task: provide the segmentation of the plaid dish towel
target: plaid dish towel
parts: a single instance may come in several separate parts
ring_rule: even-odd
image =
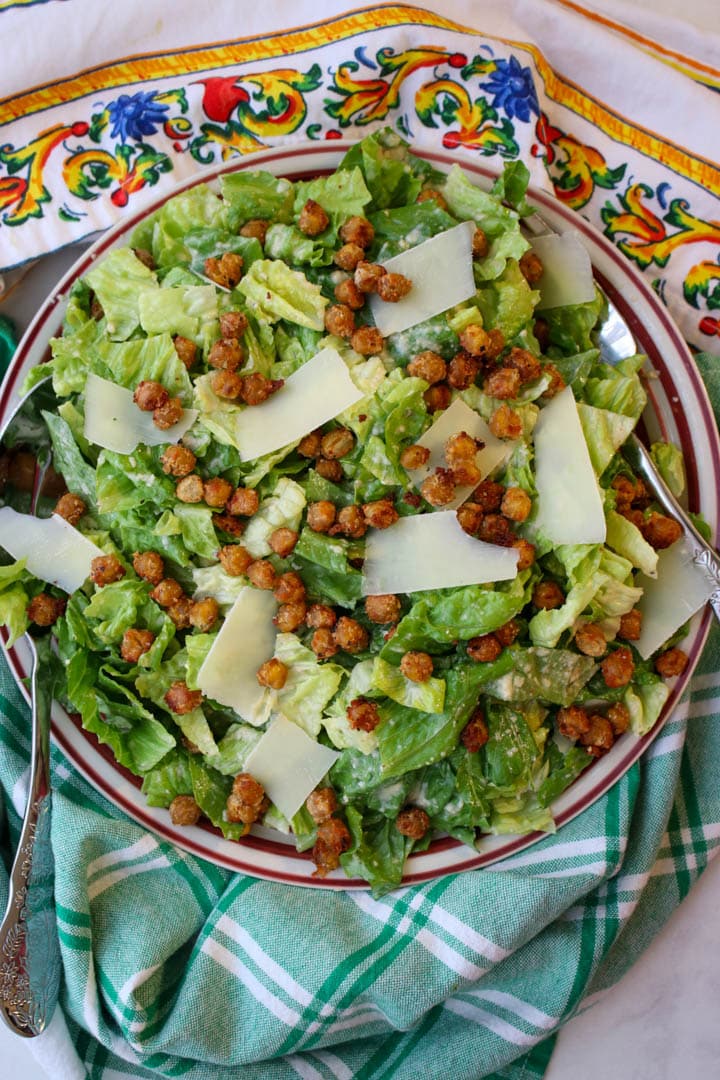
[[[313,892],[228,873],[154,838],[107,803],[53,750],[57,912],[64,969],[61,1010],[35,1047],[53,1078],[187,1076],[193,1080],[319,1078],[518,1078],[542,1076],[561,1024],[617,981],[687,892],[720,843],[720,731],[716,722],[720,681],[720,635],[714,630],[689,694],[648,752],[605,796],[556,835],[487,870],[447,877],[374,900],[366,892]],[[0,4],[0,39],[13,42],[0,71],[0,267],[10,269],[108,227],[122,214],[208,164],[277,144],[358,134],[391,123],[421,150],[442,146],[462,160],[524,158],[534,181],[593,222],[648,276],[690,342],[706,350],[699,360],[717,410],[720,398],[715,356],[720,350],[720,168],[707,158],[707,132],[718,128],[720,73],[711,66],[711,34],[690,58],[567,0],[448,2],[425,8],[387,4],[345,13],[342,3],[267,2],[237,16],[238,5],[218,0],[198,17],[194,2],[105,4],[92,0]],[[27,711],[3,661],[0,665],[0,777],[5,864],[18,839],[29,748]],[[31,54],[41,85],[28,86],[27,56]],[[8,876],[0,864],[0,904],[5,900]]]

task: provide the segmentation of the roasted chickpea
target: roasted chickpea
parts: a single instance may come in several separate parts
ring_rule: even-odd
[[[182,630],[188,629],[191,625],[190,618],[193,601],[188,597],[183,595],[178,601],[167,608],[167,614],[177,629]]]
[[[488,425],[492,433],[496,438],[513,440],[521,437],[523,429],[521,416],[505,403],[502,403],[491,416]]]
[[[329,334],[344,338],[350,337],[353,333],[355,329],[355,317],[353,309],[349,305],[343,304],[336,304],[328,307],[325,312],[324,319],[325,328]]]
[[[282,689],[287,681],[288,669],[286,665],[276,658],[271,658],[260,666],[257,673],[257,680],[259,684],[277,690]]]
[[[639,639],[641,635],[642,623],[642,612],[636,608],[621,616],[620,625],[617,636],[621,639],[634,641]]]
[[[544,610],[551,610],[560,607],[565,601],[565,595],[560,587],[556,582],[550,580],[546,580],[538,583],[535,587],[532,594],[532,602],[535,607]]]
[[[191,626],[203,633],[209,632],[215,624],[219,615],[219,605],[216,599],[212,597],[205,597],[192,603],[189,613],[189,621]]]
[[[554,364],[548,363],[543,367],[543,374],[550,376],[550,382],[548,386],[541,396],[544,399],[549,399],[555,396],[562,391],[566,387],[566,383],[561,373]]]
[[[310,459],[319,457],[322,438],[322,433],[320,429],[317,429],[302,438],[297,448],[297,452],[302,456]]]
[[[606,716],[612,727],[614,735],[617,737],[626,732],[630,726],[630,714],[628,708],[622,703],[618,702],[610,706],[607,711]]]
[[[204,496],[204,485],[201,477],[196,474],[191,474],[185,476],[178,481],[175,490],[176,497],[181,501],[185,503],[198,503],[202,501]]]
[[[155,635],[149,630],[137,628],[130,628],[124,632],[121,644],[120,652],[122,659],[129,663],[136,664],[139,660],[151,647],[155,639]]]
[[[477,440],[464,431],[460,431],[453,434],[446,440],[444,448],[444,454],[447,462],[452,468],[458,461],[470,460],[474,460],[479,448]]]
[[[602,630],[597,624],[591,623],[585,623],[578,628],[575,634],[574,640],[579,651],[588,656],[595,657],[600,657],[604,656],[607,650],[607,643]]]
[[[225,339],[233,339],[238,340],[244,335],[248,328],[249,324],[247,316],[243,312],[237,311],[228,311],[220,314],[220,329],[221,337]]]
[[[501,512],[507,517],[516,522],[524,522],[528,517],[532,508],[532,502],[530,497],[524,489],[517,487],[509,487],[506,490],[501,503]]]
[[[362,538],[365,534],[368,527],[361,508],[354,504],[342,508],[338,511],[336,524],[329,530],[330,535],[343,535],[355,539]]]
[[[464,351],[460,351],[450,360],[447,377],[449,385],[455,390],[464,390],[473,385],[481,369],[481,363],[479,359]]]
[[[213,508],[223,508],[232,494],[232,485],[227,481],[219,477],[214,477],[203,482],[203,497],[206,504]]]
[[[268,540],[271,549],[281,558],[285,558],[291,554],[299,539],[299,535],[296,531],[286,527],[280,527],[272,532]]]
[[[471,323],[460,332],[459,337],[461,346],[464,351],[474,357],[484,357],[487,353],[488,348],[490,344],[490,335],[480,323]]]
[[[428,462],[430,455],[429,449],[423,446],[414,444],[404,449],[400,456],[400,464],[407,470],[411,471],[420,468]]]
[[[334,261],[337,266],[346,271],[354,271],[359,262],[363,261],[365,256],[364,250],[359,245],[352,243],[346,243],[337,250],[334,255]]]
[[[368,648],[369,636],[366,630],[355,620],[346,616],[340,616],[333,632],[333,637],[337,646],[347,652],[355,653]]]
[[[443,506],[452,501],[455,493],[455,481],[451,470],[437,468],[434,473],[423,481],[420,487],[420,493],[425,500],[433,506]]]
[[[330,225],[330,220],[328,215],[321,205],[312,199],[308,199],[301,210],[298,220],[298,227],[306,236],[313,237],[320,235]]]
[[[517,347],[513,347],[504,359],[504,366],[511,369],[517,370],[520,377],[521,384],[533,381],[539,378],[542,372],[542,368],[540,362],[532,353],[525,349]]]
[[[477,533],[481,525],[484,514],[484,512],[480,506],[473,502],[466,502],[456,510],[456,517],[462,529],[471,536]]]
[[[328,659],[335,655],[339,650],[339,646],[335,641],[332,630],[326,627],[321,627],[315,630],[311,640],[310,646],[317,656],[321,659]]]
[[[248,406],[258,406],[284,386],[284,379],[270,380],[257,371],[241,377],[240,399]]]
[[[485,512],[496,512],[500,510],[505,491],[505,487],[501,483],[488,479],[484,479],[475,489],[472,496],[474,502],[478,504]]]
[[[241,256],[233,252],[224,252],[220,258],[212,257],[206,258],[204,264],[204,273],[206,277],[223,288],[231,290],[238,284],[242,276],[244,262]]]
[[[264,787],[250,773],[242,773],[235,776],[231,793],[226,801],[226,816],[229,821],[251,825],[263,815],[269,804],[265,794]]]
[[[256,513],[259,507],[259,496],[255,489],[239,487],[230,493],[225,505],[228,512],[233,515],[250,516]]]
[[[419,808],[406,808],[399,813],[396,819],[395,825],[398,831],[403,835],[415,841],[421,840],[425,835],[430,827],[430,820],[426,810]]]
[[[416,203],[422,203],[428,201],[433,201],[438,205],[440,209],[447,211],[448,205],[443,195],[437,190],[430,188],[424,188],[418,195],[416,199]]]
[[[169,578],[163,578],[150,593],[150,597],[160,606],[164,608],[168,608],[179,601],[184,596],[182,586],[176,580]]]
[[[306,596],[306,589],[301,577],[295,571],[289,571],[281,575],[277,580],[274,587],[274,595],[279,603],[290,603],[303,601]]]
[[[533,544],[523,538],[518,538],[512,541],[512,546],[518,550],[518,554],[517,571],[519,572],[530,567],[535,562],[536,550]]]
[[[375,502],[363,504],[362,511],[367,525],[377,529],[386,529],[395,523],[399,519],[399,515],[392,502],[389,498],[384,498]]]
[[[243,385],[243,378],[239,374],[223,369],[218,369],[212,373],[209,380],[212,391],[220,398],[226,400],[235,400],[240,396]]]
[[[591,714],[589,718],[589,730],[580,736],[580,743],[587,748],[589,754],[594,757],[598,757],[610,750],[614,742],[614,733],[612,725],[608,719],[598,714]]]
[[[609,654],[602,662],[600,666],[605,683],[608,687],[613,688],[624,686],[630,682],[633,676],[635,666],[630,649],[626,646],[622,646]]]
[[[378,725],[381,719],[377,704],[362,697],[357,697],[347,706],[347,717],[349,725],[353,730],[359,730],[371,733]]]
[[[502,645],[494,633],[488,633],[469,639],[466,649],[468,656],[475,662],[487,663],[496,660],[502,652]]]
[[[682,534],[682,527],[676,519],[653,511],[643,524],[641,530],[644,538],[655,550],[662,550],[669,547],[677,541]]]
[[[170,445],[164,451],[161,458],[161,463],[164,474],[179,478],[182,478],[190,474],[195,467],[197,458],[191,449],[178,445]]]
[[[432,676],[433,668],[433,661],[431,656],[423,651],[412,650],[407,652],[402,656],[400,664],[400,670],[405,677],[415,682],[425,682]]]
[[[97,586],[101,587],[121,580],[125,575],[126,571],[119,559],[113,554],[95,557],[91,562],[91,570],[90,575],[91,579]]]
[[[227,533],[231,536],[237,538],[243,535],[247,524],[244,520],[226,513],[222,514],[217,514],[213,515],[213,526],[217,529]]]
[[[509,520],[500,514],[485,514],[482,519],[478,533],[479,538],[485,542],[507,547],[513,546],[516,539]]]
[[[384,341],[380,330],[372,326],[360,326],[352,333],[351,340],[351,346],[353,350],[361,355],[365,356],[378,355],[383,349]]]
[[[440,383],[431,386],[424,392],[423,397],[426,407],[430,414],[447,409],[451,403],[452,397],[450,387],[445,383]]]
[[[402,608],[400,598],[394,594],[379,594],[365,597],[365,611],[367,616],[372,622],[380,624],[388,624],[397,622],[400,617]]]
[[[322,477],[335,483],[340,483],[344,477],[344,473],[339,461],[321,457],[317,459],[315,466],[316,472]]]
[[[170,710],[179,715],[187,714],[200,706],[202,702],[202,692],[198,690],[190,690],[184,681],[175,681],[164,696],[165,702]]]
[[[327,500],[321,500],[310,504],[307,506],[307,523],[309,528],[316,532],[327,533],[336,520],[336,509],[333,503]]]
[[[270,590],[274,589],[276,581],[276,573],[274,568],[269,561],[262,559],[252,561],[246,571],[247,576],[251,583],[257,588],[265,590]]]
[[[41,592],[30,601],[27,607],[27,615],[29,620],[38,626],[45,627],[53,625],[64,612],[66,605],[66,600]]]
[[[334,295],[339,305],[345,305],[354,311],[363,308],[365,301],[365,295],[356,286],[353,279],[352,278],[341,281],[334,287]]]
[[[520,391],[521,379],[517,370],[509,367],[501,367],[490,373],[485,379],[483,385],[483,392],[490,397],[498,399],[515,399]]]
[[[687,654],[678,648],[671,648],[657,658],[655,662],[655,670],[664,678],[673,678],[683,673],[689,661]]]
[[[538,283],[542,276],[544,271],[543,265],[540,259],[532,250],[525,252],[521,257],[518,264],[521,272],[528,283],[532,286]]]
[[[473,235],[472,246],[472,253],[473,259],[478,259],[483,258],[488,254],[489,246],[487,236],[481,228],[477,227]]]
[[[468,752],[473,753],[477,752],[488,742],[489,736],[489,729],[482,709],[478,707],[473,713],[471,718],[462,731],[460,738],[462,744]]]
[[[253,557],[245,547],[237,544],[230,544],[220,548],[218,555],[221,566],[226,573],[231,576],[241,576],[245,574],[253,561]]]
[[[86,511],[87,508],[85,502],[78,496],[68,491],[66,494],[62,495],[56,504],[53,512],[64,519],[71,525],[75,526]]]
[[[244,237],[257,239],[261,245],[265,245],[266,236],[270,223],[269,221],[261,219],[251,219],[240,228],[240,235]]]
[[[570,706],[559,709],[556,720],[558,731],[567,738],[577,740],[590,730],[590,720],[588,712],[584,708],[577,706]]]
[[[361,292],[366,293],[376,292],[377,284],[381,277],[387,273],[384,266],[364,261],[359,263],[355,270],[354,279],[355,284]]]
[[[522,631],[519,623],[515,619],[511,619],[493,632],[495,636],[503,647],[511,646]]]
[[[330,872],[338,868],[340,864],[340,855],[350,847],[351,841],[350,833],[344,822],[332,816],[329,820],[318,825],[316,842],[312,850],[312,859],[316,866],[313,876],[324,877]]]
[[[305,805],[311,817],[316,824],[321,824],[330,819],[337,809],[337,799],[334,791],[331,787],[317,788],[306,798]]]
[[[136,552],[133,556],[133,569],[138,576],[156,586],[164,578],[164,563],[162,557],[157,553],[153,551],[146,552]]]
[[[307,604],[303,601],[294,602],[281,604],[273,621],[281,633],[292,633],[304,623],[307,612]]]
[[[185,367],[189,370],[194,366],[197,358],[197,346],[192,340],[180,335],[173,336],[173,344],[178,357]]]
[[[333,609],[327,605],[316,603],[311,605],[307,612],[305,621],[308,627],[316,629],[325,628],[332,629],[335,625],[337,621],[337,616]]]
[[[322,456],[328,459],[338,459],[343,457],[352,452],[355,445],[355,438],[352,432],[348,428],[340,427],[322,436],[321,443],[321,452]]]
[[[431,385],[441,382],[446,379],[447,371],[446,363],[440,355],[430,350],[426,350],[414,356],[407,366],[408,375],[422,379]]]
[[[143,380],[138,385],[133,394],[133,400],[138,407],[143,411],[151,412],[160,407],[166,404],[169,398],[169,392],[159,383],[152,380]]]
[[[471,460],[461,460],[452,466],[451,470],[453,478],[455,484],[461,487],[473,487],[479,482],[482,476],[482,470]]]
[[[208,365],[216,369],[222,369],[233,372],[243,365],[245,359],[242,347],[237,339],[231,338],[227,339],[223,338],[215,342],[210,349],[207,359]]]
[[[346,243],[353,243],[364,249],[368,248],[371,244],[374,238],[374,229],[370,221],[362,216],[356,215],[350,217],[344,222],[339,231],[340,238]]]
[[[399,301],[409,294],[412,288],[412,281],[404,275],[398,273],[388,272],[378,279],[376,286],[377,295],[385,302],[394,303]]]
[[[197,824],[202,814],[201,809],[192,795],[178,795],[171,802],[169,808],[169,812],[172,824],[179,826],[189,826]]]

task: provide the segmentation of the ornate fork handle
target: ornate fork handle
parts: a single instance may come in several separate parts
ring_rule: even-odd
[[[54,863],[50,840],[51,809],[49,743],[52,690],[48,664],[50,645],[49,638],[42,638],[35,642],[30,638],[33,656],[32,669],[33,732],[28,803],[18,847],[11,873],[7,908],[0,929],[0,1016],[15,1033],[28,1037],[38,1035],[50,1020],[58,995],[61,967],[54,906]]]

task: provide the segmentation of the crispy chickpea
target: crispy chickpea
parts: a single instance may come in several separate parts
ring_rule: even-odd
[[[339,235],[342,240],[347,243],[353,243],[364,249],[368,248],[371,244],[374,238],[374,227],[368,219],[362,216],[354,215],[347,219],[343,224],[339,230]]]
[[[204,496],[204,485],[201,477],[196,474],[192,473],[181,478],[176,485],[175,492],[177,498],[184,503],[198,503],[202,501]]]
[[[298,228],[306,235],[310,237],[315,237],[321,234],[329,226],[330,220],[328,215],[321,205],[312,199],[308,199],[301,210],[298,220]]]
[[[104,316],[104,310],[96,295],[92,294],[92,298],[90,306],[90,316],[98,323]]]
[[[197,824],[200,818],[202,813],[200,808],[193,796],[189,795],[178,795],[171,802],[169,808],[169,812],[172,824],[179,826],[189,826]]]
[[[615,494],[615,507],[618,512],[621,513],[630,508],[635,499],[636,493],[635,484],[626,476],[619,474],[614,477],[611,483],[611,487]]]
[[[617,635],[619,639],[635,641],[639,639],[641,635],[642,623],[642,613],[639,609],[635,608],[621,616],[619,629]]]
[[[487,254],[489,249],[489,245],[487,237],[485,233],[481,228],[477,227],[473,235],[472,246],[472,253],[473,259],[477,259],[484,258]]]
[[[574,638],[575,643],[580,652],[587,656],[596,657],[600,657],[604,656],[607,650],[607,643],[602,630],[597,624],[591,623],[586,623],[577,628]]]
[[[488,336],[489,340],[486,348],[485,359],[492,361],[498,359],[505,347],[506,343],[503,332],[498,328],[494,328],[488,331]]]
[[[164,608],[168,608],[179,601],[183,595],[183,589],[179,582],[171,578],[164,578],[158,582],[150,593],[150,597],[160,606]]]
[[[337,266],[346,271],[352,272],[365,257],[365,252],[359,245],[352,243],[345,243],[334,253],[334,261]]]
[[[446,363],[440,355],[430,350],[426,350],[414,356],[407,366],[408,375],[422,379],[431,385],[441,382],[446,378],[447,372]]]
[[[494,634],[502,646],[505,647],[512,645],[519,635],[521,631],[520,624],[514,619],[512,619],[495,630]]]
[[[240,395],[243,385],[243,378],[235,372],[232,372],[225,369],[218,369],[212,373],[209,380],[212,391],[220,398],[226,400],[236,400]]]
[[[460,351],[450,360],[447,377],[449,385],[455,390],[464,390],[473,385],[481,369],[481,361],[477,358],[464,351]]]
[[[225,513],[223,514],[217,514],[213,515],[213,524],[216,529],[221,530],[236,538],[242,536],[246,528],[247,523],[239,518]]]
[[[278,578],[274,587],[274,595],[279,603],[290,603],[299,602],[305,600],[306,594],[306,587],[298,573],[290,571],[283,574]]]
[[[446,441],[444,447],[444,454],[448,465],[453,466],[458,462],[462,460],[474,460],[479,448],[477,440],[464,431],[453,433]]]
[[[66,600],[41,592],[30,601],[27,608],[27,616],[35,625],[45,627],[53,625],[64,612],[66,605]]]
[[[402,497],[402,501],[406,504],[415,508],[420,508],[422,504],[422,499],[416,492],[405,492]]]
[[[372,622],[380,624],[388,624],[397,622],[401,614],[401,602],[398,596],[394,594],[380,594],[365,597],[365,611],[367,616]]]
[[[280,527],[272,532],[268,540],[269,545],[275,554],[284,559],[291,554],[299,539],[299,535],[296,531],[286,527]]]
[[[535,561],[536,550],[533,544],[523,538],[518,538],[513,541],[511,546],[518,550],[518,554],[517,571],[519,572],[532,566]]]
[[[561,373],[554,364],[548,363],[543,367],[543,375],[550,375],[550,382],[548,386],[541,396],[544,399],[549,399],[555,396],[563,390],[566,386],[565,380]]]
[[[263,786],[250,773],[240,773],[234,779],[231,793],[226,801],[226,816],[229,821],[251,825],[260,818],[267,808],[268,803]]]
[[[210,367],[235,372],[243,363],[245,358],[242,347],[237,339],[229,338],[222,338],[213,344],[207,357],[207,362]]]
[[[317,429],[302,438],[297,448],[297,452],[302,456],[310,459],[317,458],[320,454],[320,450],[322,438],[322,433],[320,429]]]
[[[423,498],[431,505],[437,507],[446,505],[453,500],[455,492],[455,482],[451,470],[437,468],[434,473],[423,481],[420,487],[420,492]]]
[[[404,275],[398,273],[388,272],[379,278],[376,287],[377,294],[383,302],[393,303],[397,302],[409,294],[412,288],[412,281]]]
[[[349,305],[343,304],[336,304],[328,307],[325,312],[324,319],[325,328],[328,333],[338,337],[347,338],[351,336],[355,330],[355,317],[353,309]]]
[[[232,494],[232,485],[227,481],[219,477],[214,477],[203,482],[203,495],[205,503],[212,508],[223,508]]]
[[[520,438],[523,429],[521,416],[504,402],[494,412],[491,416],[488,425],[491,431],[497,438],[514,440]]]
[[[189,621],[191,626],[203,633],[209,632],[215,624],[219,615],[219,605],[216,599],[212,597],[206,597],[193,602],[189,612]]]
[[[630,726],[630,714],[628,708],[623,704],[619,702],[610,706],[607,711],[606,716],[611,724],[615,737],[619,736],[627,731]]]
[[[225,504],[228,513],[233,515],[250,516],[256,513],[259,507],[259,496],[255,489],[239,487],[233,491],[231,490]]]
[[[343,535],[355,539],[361,539],[365,534],[368,528],[362,509],[353,503],[352,505],[341,508],[337,515],[337,519],[336,523],[329,531],[330,535]]]
[[[429,413],[433,413],[447,409],[451,403],[452,397],[450,387],[445,383],[439,383],[429,387],[423,394],[423,398],[427,409]]]
[[[126,571],[119,559],[113,554],[95,557],[91,562],[91,568],[90,575],[91,579],[97,586],[101,587],[121,580],[125,575]]]
[[[351,841],[350,833],[344,822],[332,816],[329,820],[318,825],[316,842],[312,849],[312,859],[316,866],[313,876],[324,877],[330,872],[338,868],[340,864],[340,855],[350,847]]]
[[[482,476],[482,471],[472,460],[462,460],[454,464],[451,470],[455,484],[461,487],[474,487],[480,480]]]
[[[365,301],[365,295],[356,286],[354,280],[350,278],[342,281],[337,284],[334,289],[334,295],[339,305],[345,305],[354,311],[363,308]]]
[[[644,538],[655,550],[662,550],[669,547],[677,541],[682,534],[682,527],[676,519],[653,511],[645,521],[641,529]]]
[[[518,371],[520,377],[521,385],[539,378],[542,372],[542,368],[540,362],[532,353],[525,349],[517,347],[513,347],[504,359],[504,366]]]
[[[332,460],[321,457],[316,460],[315,469],[320,476],[335,483],[339,483],[344,479],[344,474],[341,464],[336,460]]]
[[[230,544],[220,548],[218,555],[221,566],[226,573],[231,576],[241,576],[245,574],[253,561],[253,557],[245,547],[237,544]]]
[[[224,252],[220,258],[212,257],[206,258],[204,264],[204,273],[206,277],[223,288],[231,290],[238,284],[242,276],[244,262],[241,256],[233,252]]]
[[[400,669],[403,675],[412,681],[421,683],[426,681],[432,676],[433,668],[433,661],[431,656],[423,651],[412,650],[407,652],[402,656],[400,664]]]
[[[338,459],[343,457],[352,452],[355,445],[355,438],[352,432],[348,428],[340,427],[323,435],[321,441],[321,453],[323,457],[330,459]]]
[[[257,680],[260,685],[278,690],[283,688],[287,680],[288,672],[288,668],[283,662],[276,658],[273,658],[263,663],[257,671]]]
[[[184,411],[180,397],[172,397],[163,405],[153,410],[153,422],[156,427],[164,431],[170,429],[182,419]]]
[[[173,338],[173,343],[176,354],[187,370],[190,370],[195,364],[197,357],[197,345],[190,339],[181,335],[175,335]]]
[[[195,467],[197,458],[191,449],[178,445],[171,445],[166,448],[161,457],[161,463],[164,474],[179,478],[182,478],[190,474]]]
[[[248,406],[258,406],[284,386],[284,379],[271,380],[257,371],[241,377],[240,399]]]
[[[505,487],[501,483],[488,479],[484,479],[475,489],[472,496],[473,501],[479,505],[484,512],[496,512],[500,510],[505,491]]]
[[[484,357],[487,353],[488,347],[490,343],[490,335],[480,323],[471,323],[460,332],[459,337],[461,346],[464,351],[474,357]]]
[[[689,658],[685,652],[678,648],[671,648],[656,659],[654,667],[658,674],[665,678],[673,678],[683,673],[688,663]]]
[[[309,528],[316,532],[327,533],[336,520],[336,509],[333,503],[327,500],[321,500],[310,504],[307,506],[307,523]]]
[[[630,682],[634,673],[634,663],[630,649],[626,646],[621,646],[606,657],[600,665],[604,681],[608,687],[613,688],[624,686]]]
[[[337,621],[337,616],[334,610],[330,606],[319,603],[315,603],[310,606],[307,612],[305,621],[307,626],[314,629],[332,629],[335,625]]]
[[[357,697],[347,706],[347,717],[349,725],[352,729],[371,733],[378,725],[381,719],[377,704],[362,697]]]
[[[243,312],[237,311],[228,311],[220,314],[220,329],[221,337],[225,339],[233,339],[238,340],[244,335],[248,328],[249,324],[247,316]]]
[[[314,631],[310,645],[311,648],[320,659],[328,659],[335,655],[339,650],[339,646],[335,641],[332,629],[325,627],[320,627]]]
[[[362,512],[368,526],[378,529],[386,529],[395,523],[399,519],[399,515],[390,498],[385,498],[373,502],[362,505]]]
[[[426,464],[430,456],[430,452],[428,448],[414,444],[403,450],[400,456],[400,462],[403,467],[410,471],[417,469]]]
[[[337,809],[337,799],[334,790],[330,787],[316,788],[307,798],[305,802],[305,806],[313,820],[317,824],[321,824],[330,819]]]
[[[512,547],[516,538],[508,519],[498,514],[485,514],[482,520],[478,532],[479,538],[485,542],[506,547]]]
[[[364,261],[359,263],[355,270],[354,279],[355,284],[361,292],[366,293],[376,292],[378,282],[387,272],[384,266],[377,264]]]
[[[395,822],[396,829],[403,835],[415,841],[421,840],[429,830],[430,826],[430,818],[425,810],[417,807],[403,809],[398,815]]]
[[[589,718],[589,730],[580,736],[579,742],[587,748],[589,754],[594,757],[600,757],[611,749],[615,738],[611,721],[599,714],[591,714]]]
[[[143,380],[138,385],[133,394],[133,400],[138,407],[143,411],[151,412],[167,403],[169,396],[168,391],[158,382],[151,380]]]
[[[456,515],[458,522],[463,530],[470,535],[477,533],[481,525],[484,514],[484,512],[480,506],[473,502],[466,502],[456,510]]]
[[[522,274],[528,283],[532,286],[538,283],[542,276],[544,271],[543,265],[539,257],[531,250],[525,252],[521,257],[518,264]]]
[[[70,492],[68,492],[61,496],[56,504],[53,512],[64,519],[71,525],[75,526],[86,511],[87,508],[85,502],[78,496]]]
[[[532,508],[532,502],[530,496],[524,489],[517,487],[509,487],[506,490],[501,503],[501,512],[507,517],[516,522],[524,522],[528,517]]]
[[[293,632],[301,626],[305,621],[307,610],[307,604],[303,601],[294,602],[281,604],[273,621],[281,633],[289,633]]]
[[[138,261],[150,270],[156,270],[156,263],[151,251],[143,248],[133,248],[133,253]]]
[[[190,617],[193,601],[188,596],[182,596],[178,601],[167,608],[167,614],[177,629],[182,630],[187,629],[191,626]]]
[[[516,398],[520,390],[521,380],[517,370],[507,367],[501,367],[490,373],[483,382],[483,391],[490,397],[498,399],[511,399]]]
[[[242,237],[257,239],[261,245],[265,245],[266,235],[271,222],[261,219],[251,219],[242,226],[239,232]]]
[[[422,203],[428,201],[433,201],[438,205],[440,209],[447,211],[448,207],[447,202],[441,193],[435,189],[429,188],[424,188],[418,195],[416,199],[416,203]]]
[[[473,753],[477,752],[488,742],[489,736],[489,729],[482,709],[478,706],[473,713],[469,721],[466,725],[461,733],[460,740],[462,744],[468,752]]]
[[[135,552],[133,556],[133,569],[138,576],[156,586],[164,578],[164,563],[162,557],[157,553],[153,551],[146,552]]]
[[[253,585],[257,588],[265,590],[270,590],[274,589],[277,576],[274,568],[269,561],[263,559],[259,559],[251,562],[247,568],[246,573],[248,578]]]
[[[546,319],[540,317],[535,320],[533,327],[533,333],[539,344],[541,352],[545,353],[550,345],[550,328]]]
[[[368,648],[369,638],[368,632],[355,620],[346,616],[340,616],[333,632],[334,642],[343,650],[350,653],[355,653]]]
[[[475,662],[484,663],[491,662],[497,659],[502,652],[503,647],[497,637],[492,632],[469,639],[466,649],[468,657]]]
[[[539,582],[534,588],[532,595],[532,604],[539,609],[546,610],[551,610],[560,607],[565,601],[565,595],[560,587],[556,582],[549,580]]]
[[[352,334],[350,343],[354,351],[364,356],[370,356],[379,354],[383,350],[384,341],[380,330],[372,326],[360,326]]]
[[[590,730],[590,716],[584,708],[575,705],[558,709],[556,721],[558,730],[563,736],[576,741]]]
[[[139,660],[151,647],[155,639],[155,635],[149,630],[137,628],[130,628],[124,632],[121,644],[120,652],[122,659],[129,663],[136,664]]]
[[[164,696],[165,702],[170,710],[179,715],[187,714],[200,706],[202,702],[202,692],[198,690],[190,690],[184,681],[174,681]]]

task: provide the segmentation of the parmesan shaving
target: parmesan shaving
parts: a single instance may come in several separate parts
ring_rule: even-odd
[[[650,578],[641,573],[636,576],[636,584],[643,588],[643,596],[638,606],[643,615],[641,636],[634,644],[643,659],[647,659],[705,604],[717,587],[717,583],[694,561],[692,548],[686,537],[681,537],[675,544],[658,553],[657,578]]]
[[[22,514],[9,507],[1,507],[0,512],[0,545],[15,559],[25,558],[28,572],[38,578],[72,593],[81,587],[90,574],[92,559],[103,555],[103,551],[61,517],[57,515],[44,519]]]
[[[543,263],[543,273],[538,285],[541,296],[538,309],[546,309],[589,302],[595,299],[595,289],[590,258],[576,232],[570,231],[563,234],[542,236],[532,240],[532,248]]]
[[[154,424],[152,413],[143,411],[133,402],[133,392],[91,372],[87,377],[85,392],[85,415],[84,434],[89,441],[108,450],[125,455],[132,453],[140,443],[149,446],[177,443],[193,424],[198,414],[196,410],[185,409],[182,419],[170,428],[163,431]]]
[[[278,714],[247,758],[245,768],[264,788],[267,796],[288,821],[293,817],[339,757],[339,753],[318,743],[282,714]]]

